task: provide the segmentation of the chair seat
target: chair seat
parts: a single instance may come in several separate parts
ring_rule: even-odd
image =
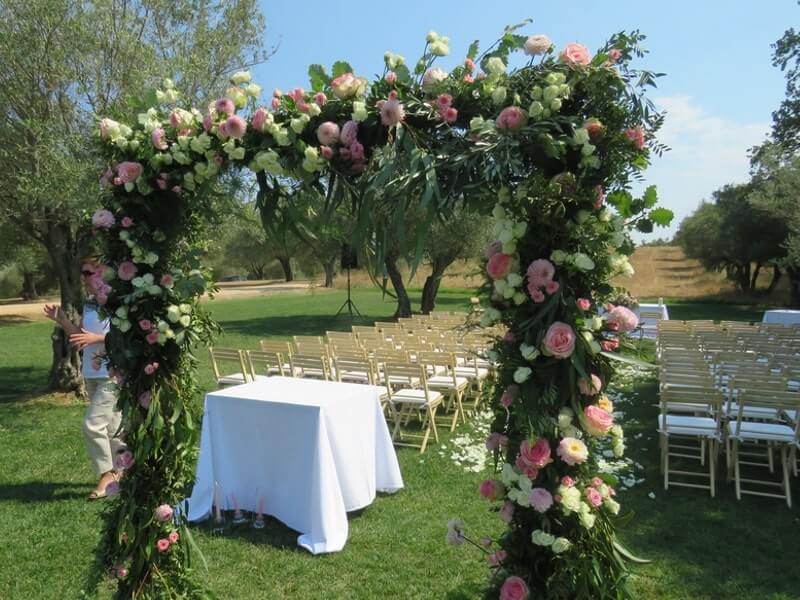
[[[391,376],[388,378],[390,384],[403,385],[409,385],[418,386],[420,383],[420,379],[415,377],[410,379],[408,377],[398,376]],[[386,382],[386,378],[385,374],[380,374],[381,381],[385,383]]]
[[[222,385],[231,384],[235,385],[242,384],[247,382],[245,375],[241,373],[235,373],[222,376],[217,380],[218,384]]]
[[[670,414],[675,412],[697,414],[695,413],[711,414],[708,404],[704,403],[680,402],[667,402],[667,409]]]
[[[309,368],[297,367],[295,370],[299,372],[301,377],[322,378],[326,375],[325,374],[322,369],[314,368]]]
[[[489,373],[488,369],[482,368],[478,368],[476,374],[476,369],[473,367],[456,367],[455,371],[457,375],[467,377],[471,379],[478,378],[483,379],[487,377]]]
[[[363,371],[343,371],[338,375],[342,381],[346,381],[369,382],[369,376],[367,372]]]
[[[425,390],[419,389],[402,389],[392,394],[391,399],[392,403],[418,404],[422,405],[431,404],[435,404],[441,401],[442,395],[436,391],[429,390],[427,399],[426,397]]]
[[[665,423],[664,415],[659,415],[659,432],[667,434],[684,435],[688,435],[700,437],[713,438],[718,437],[717,424],[714,419],[707,417],[698,417],[667,414]]]
[[[428,379],[428,383],[429,387],[437,389],[447,389],[460,388],[469,385],[469,379],[465,377],[455,376],[455,385],[453,376],[443,375],[438,375]]]
[[[756,440],[771,441],[791,443],[795,441],[794,429],[786,425],[775,423],[754,422],[750,421],[743,421],[738,435],[736,435],[737,421],[732,421],[728,423],[728,430],[731,437],[743,440]]]
[[[775,421],[780,421],[780,412],[776,409],[765,407],[749,407],[745,405],[742,413],[745,420],[756,419],[761,419]],[[737,419],[739,407],[736,402],[730,402],[727,409],[727,414],[733,419]]]

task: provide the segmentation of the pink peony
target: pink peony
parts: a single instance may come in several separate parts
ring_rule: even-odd
[[[330,84],[334,94],[337,98],[344,99],[363,94],[366,91],[367,81],[364,77],[357,77],[351,72],[347,72],[332,80]]]
[[[561,359],[568,358],[573,352],[575,345],[575,334],[571,326],[563,322],[555,321],[550,326],[545,334],[544,343],[545,354]]]
[[[512,264],[513,256],[511,255],[500,252],[490,257],[487,263],[487,272],[490,278],[496,280],[505,278],[510,272]]]
[[[576,300],[576,305],[580,310],[585,311],[589,310],[591,306],[591,301],[588,299],[584,298],[580,298]]]
[[[215,102],[214,107],[217,113],[224,113],[230,116],[235,113],[235,103],[230,98],[224,97]]]
[[[508,408],[517,397],[519,394],[519,387],[515,384],[510,384],[504,391],[500,399],[501,404],[505,407]]]
[[[159,552],[164,552],[168,550],[170,545],[170,541],[166,538],[162,538],[157,541],[156,545]]]
[[[269,113],[266,108],[260,107],[254,113],[251,121],[253,129],[260,132],[264,133],[264,127],[268,119]]]
[[[126,216],[122,218],[120,223],[123,228],[127,228],[131,227],[134,223],[134,222],[130,217]]]
[[[135,276],[138,271],[138,269],[134,263],[129,261],[123,261],[119,266],[117,272],[119,279],[126,281],[130,281]]]
[[[633,128],[629,128],[624,131],[624,134],[637,150],[642,150],[645,146],[645,138],[644,129],[640,126],[638,126]]]
[[[384,77],[384,80],[388,83],[393,84],[397,81],[397,76],[395,72],[393,71],[389,71]]]
[[[173,514],[173,510],[171,506],[167,504],[163,504],[158,506],[155,510],[155,517],[159,522],[164,523],[168,521],[172,518]]]
[[[575,482],[573,478],[569,476],[563,476],[561,480],[561,485],[562,485],[567,488],[575,486]]]
[[[116,223],[113,214],[109,211],[105,209],[98,209],[93,215],[91,221],[93,226],[98,228],[107,229],[111,228]]]
[[[173,531],[169,533],[168,537],[170,544],[173,544],[178,542],[179,538],[179,534],[177,531]]]
[[[236,115],[230,115],[223,124],[225,129],[225,133],[232,138],[239,139],[245,135],[247,127],[246,121],[242,118]]]
[[[585,426],[586,431],[591,435],[597,437],[603,436],[610,430],[614,423],[614,420],[612,415],[598,406],[594,405],[589,405],[584,408]]]
[[[555,267],[548,259],[536,259],[528,266],[527,270],[528,282],[538,287],[542,287],[552,280],[555,273]]]
[[[389,92],[388,100],[379,102],[378,107],[380,112],[382,124],[388,127],[391,127],[397,125],[405,119],[405,111],[402,103],[398,100],[396,91]]]
[[[591,59],[590,57],[589,50],[583,45],[576,43],[569,43],[562,51],[559,56],[559,59],[564,63],[582,65],[588,65]]]
[[[140,163],[131,161],[123,161],[117,167],[117,173],[122,183],[133,183],[140,177],[143,171],[143,167]]]
[[[324,106],[327,103],[328,99],[325,93],[321,92],[319,92],[314,95],[314,102],[320,107]]]
[[[149,331],[152,329],[153,325],[151,321],[147,319],[141,319],[138,323],[142,331]]]
[[[501,499],[505,496],[506,490],[502,482],[495,480],[484,480],[481,484],[479,490],[481,496],[490,501],[497,501]]]
[[[546,54],[552,45],[552,42],[548,36],[541,34],[528,37],[524,45],[525,54],[533,56]]]
[[[596,374],[592,374],[589,381],[585,378],[580,378],[578,381],[578,386],[579,390],[582,395],[592,396],[598,394],[601,389],[602,383],[600,379]]]
[[[138,398],[138,402],[141,407],[145,409],[149,408],[151,402],[152,396],[151,392],[149,390],[141,393]]]
[[[499,600],[528,600],[530,593],[529,588],[523,579],[517,576],[509,576],[504,582],[500,590]]]
[[[344,123],[341,130],[340,136],[340,140],[343,145],[348,147],[352,144],[357,141],[358,126],[358,122],[351,120]]]
[[[499,129],[518,130],[526,124],[528,119],[528,115],[522,108],[515,106],[510,106],[503,109],[498,116],[496,120],[496,127]]]
[[[551,295],[558,291],[560,284],[555,281],[551,281],[545,284],[545,290],[547,294]]]
[[[561,440],[557,449],[557,453],[563,462],[571,466],[585,462],[588,458],[588,448],[582,441],[576,438],[566,437]]]
[[[159,150],[168,150],[168,144],[166,140],[166,134],[164,128],[157,128],[152,131],[151,136],[151,140],[153,147]]]
[[[335,144],[339,139],[340,132],[339,127],[337,124],[331,121],[326,121],[319,125],[316,132],[317,138],[322,145],[327,146]]]
[[[596,508],[600,506],[603,500],[602,496],[598,490],[594,488],[590,487],[585,489],[585,494],[590,505]]]
[[[553,498],[550,492],[541,487],[536,487],[531,490],[529,498],[529,503],[537,512],[542,513],[546,512],[553,504]]]
[[[626,333],[635,329],[638,324],[638,318],[634,312],[627,308],[622,306],[616,306],[606,314],[606,319],[609,329]]]

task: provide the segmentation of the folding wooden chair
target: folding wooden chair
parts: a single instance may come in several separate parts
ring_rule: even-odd
[[[466,422],[463,406],[463,398],[469,387],[470,383],[468,378],[456,374],[456,358],[450,353],[445,352],[419,351],[416,356],[416,363],[422,365],[426,372],[427,382],[429,389],[440,392],[445,395],[444,411],[449,414],[452,410],[452,418],[444,414],[439,418],[449,423],[449,428],[452,433],[455,429],[460,416],[462,422]]]
[[[442,393],[428,389],[424,366],[416,364],[386,362],[382,364],[386,379],[387,392],[394,424],[392,439],[396,445],[420,447],[420,454],[424,452],[432,433],[437,444],[439,440],[436,425],[436,412],[442,401]],[[422,433],[415,433],[403,430],[403,421],[406,417],[406,424],[414,414],[422,414],[420,425]],[[419,440],[418,444],[406,440]]]
[[[362,356],[347,356],[335,355],[333,359],[333,363],[336,381],[345,382],[375,385],[374,365],[371,360],[365,356],[362,351]]]
[[[253,381],[277,375],[284,376],[288,374],[288,369],[284,370],[284,357],[278,352],[268,352],[247,350],[246,355],[247,363],[249,367],[249,373]]]
[[[244,353],[242,350],[227,348],[212,347],[209,350],[211,361],[212,370],[218,385],[222,386],[229,385],[237,385],[247,383],[251,381],[248,369],[245,362]],[[232,365],[235,370],[231,373],[221,374],[228,369],[220,369],[220,364]]]
[[[329,370],[327,357],[323,354],[292,354],[289,360],[291,367],[293,377],[327,380],[331,379]]]

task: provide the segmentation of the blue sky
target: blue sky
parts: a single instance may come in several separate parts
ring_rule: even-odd
[[[484,47],[494,41],[505,26],[531,17],[535,21],[520,32],[526,34],[547,33],[558,47],[575,40],[594,50],[614,31],[638,29],[649,36],[645,44],[651,53],[639,63],[642,67],[666,73],[650,97],[669,114],[660,139],[674,149],[655,162],[647,174],[647,184],[657,184],[662,203],[677,213],[671,230],[657,229],[653,236],[664,237],[711,192],[726,183],[746,181],[748,174],[747,149],[765,138],[771,123],[771,114],[784,96],[784,75],[771,65],[771,44],[800,19],[800,8],[794,0],[737,1],[605,2],[543,2],[516,0],[437,2],[410,0],[395,3],[358,0],[337,2],[314,0],[298,3],[261,1],[267,23],[266,44],[278,48],[271,60],[253,69],[255,80],[264,86],[266,98],[272,88],[308,87],[307,65],[318,62],[329,67],[336,60],[347,60],[358,74],[370,77],[383,71],[383,53],[388,50],[404,55],[409,63],[420,55],[428,29],[450,37],[451,54],[440,65],[450,69],[462,60],[471,41],[480,39]]]

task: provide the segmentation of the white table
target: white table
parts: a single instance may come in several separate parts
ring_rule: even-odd
[[[780,309],[772,310],[765,311],[762,320],[763,323],[769,323],[782,324],[785,326],[800,324],[800,310]]]
[[[196,481],[189,503],[189,521],[201,520],[211,513],[216,481],[223,509],[231,509],[234,494],[240,509],[255,512],[262,495],[266,512],[300,533],[298,544],[314,554],[339,551],[344,547],[348,533],[347,512],[363,508],[375,500],[376,490],[394,492],[404,487],[393,444],[380,406],[379,396],[386,391],[382,387],[282,377],[271,377],[213,392],[206,396]]]

